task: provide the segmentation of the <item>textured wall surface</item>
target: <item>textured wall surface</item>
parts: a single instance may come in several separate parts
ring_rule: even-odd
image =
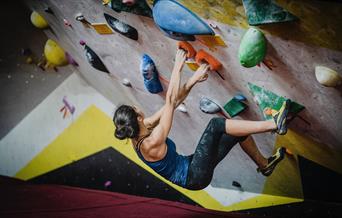
[[[262,115],[248,90],[247,83],[250,82],[296,101],[307,108],[300,114],[310,125],[296,118],[290,126],[292,130],[299,134],[324,144],[329,151],[342,150],[342,114],[341,87],[329,88],[321,86],[315,79],[314,71],[315,65],[323,65],[341,72],[342,53],[340,17],[341,5],[336,3],[327,3],[319,1],[278,1],[281,5],[300,18],[299,22],[269,25],[260,28],[265,32],[268,43],[267,59],[273,62],[274,68],[271,70],[264,66],[246,69],[240,65],[237,56],[240,40],[247,27],[243,6],[239,0],[211,1],[182,1],[191,9],[206,19],[216,20],[218,27],[215,32],[221,36],[228,46],[211,51],[204,45],[197,41],[193,44],[196,49],[204,49],[210,52],[223,63],[223,69],[219,72],[226,78],[223,80],[213,72],[206,82],[197,85],[185,102],[188,110],[187,115],[177,111],[170,136],[175,140],[179,153],[188,154],[193,152],[202,132],[212,115],[203,114],[198,107],[201,96],[215,98],[223,105],[239,91],[247,95],[249,108],[239,118],[257,120],[262,119]],[[149,54],[154,60],[162,77],[169,78],[173,63],[177,42],[164,36],[155,25],[152,19],[124,12],[118,13],[102,5],[100,1],[94,0],[72,1],[44,1],[30,0],[28,6],[41,12],[48,21],[53,31],[46,30],[47,35],[58,41],[78,62],[80,74],[97,90],[115,104],[122,103],[138,103],[149,114],[157,110],[164,102],[163,95],[153,95],[145,91],[139,67],[143,53]],[[231,180],[244,181],[246,191],[259,193],[263,191],[266,178],[256,173],[254,164],[237,145],[219,166],[214,177],[212,185],[216,187],[231,188]],[[85,27],[73,17],[81,11],[89,22],[105,22],[103,11],[135,27],[139,33],[139,41],[133,41],[116,33],[109,35],[99,35],[93,30]],[[80,39],[84,40],[102,59],[111,73],[109,76],[92,68],[85,60],[83,48],[78,44]],[[270,155],[275,145],[275,136],[268,133],[255,136],[258,145],[266,156]],[[132,82],[133,88],[124,87],[121,83],[122,78],[127,78]],[[42,12],[45,6],[51,7],[55,15]],[[192,72],[185,66],[184,77],[188,78]],[[68,19],[73,28],[63,25],[63,19]],[[298,198],[298,193],[288,195]]]

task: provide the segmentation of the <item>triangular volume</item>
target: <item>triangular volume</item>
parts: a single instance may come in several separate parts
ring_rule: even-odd
[[[299,155],[299,166],[301,170],[301,174],[303,186],[304,198],[308,199],[321,201],[336,202],[342,203],[341,197],[335,193],[341,193],[342,189],[341,185],[342,183],[342,175],[332,170],[307,159]]]
[[[270,109],[279,110],[286,99],[287,98],[285,98],[265,89],[262,88],[251,83],[248,83],[248,86],[251,93],[254,97],[254,99],[257,103],[265,118],[266,119],[272,119],[270,118],[272,117],[267,114],[265,114],[265,109],[270,108]],[[304,106],[292,101],[291,104],[290,109],[290,113],[294,115],[298,113],[304,109],[305,108]]]
[[[119,12],[123,11],[139,15],[150,17],[152,18],[152,11],[148,4],[147,4],[145,0],[137,0],[135,4],[131,6],[127,6],[126,4],[122,3],[122,0],[111,0],[109,4],[109,5],[114,11]]]
[[[119,152],[112,148],[108,148],[79,160],[73,162],[34,178],[29,181],[40,184],[55,184],[86,188],[100,190],[104,190],[128,194],[162,199],[181,202],[190,204],[197,205],[194,201],[189,198],[169,185],[165,183],[123,155]]]
[[[243,0],[243,4],[245,9],[248,20],[249,25],[260,25],[265,24],[276,23],[292,21],[297,20],[298,18],[281,7],[276,4],[273,0],[264,0],[260,1],[250,0]]]
[[[177,2],[172,0],[164,0],[162,1],[158,1],[154,4],[153,11],[153,18],[156,24],[160,26],[162,29],[173,32],[188,35],[215,35],[214,31],[201,19],[195,14],[185,7]]]

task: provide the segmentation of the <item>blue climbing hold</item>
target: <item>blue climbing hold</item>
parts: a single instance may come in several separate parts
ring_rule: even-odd
[[[242,101],[246,101],[248,99],[242,94],[239,93],[235,95],[234,98],[236,100],[242,102]]]
[[[158,72],[154,63],[152,59],[146,54],[145,53],[142,57],[140,68],[140,70],[142,74],[143,75],[145,88],[151,93],[155,94],[163,91],[163,88],[161,84],[158,76]]]
[[[164,34],[165,35],[172,39],[180,41],[195,41],[196,39],[194,35],[188,35],[180,33],[178,33],[166,30],[160,27],[159,28]]]
[[[160,0],[155,2],[153,9],[153,18],[156,24],[162,28],[162,29],[170,31],[187,35],[215,35],[214,31],[200,18],[195,14],[185,7],[179,3],[173,0]]]

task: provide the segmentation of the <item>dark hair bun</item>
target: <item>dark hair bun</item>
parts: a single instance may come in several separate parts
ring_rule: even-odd
[[[139,124],[137,119],[138,115],[135,111],[133,107],[126,105],[121,105],[115,112],[113,119],[114,124],[116,128],[115,133],[114,133],[116,138],[120,139],[133,138],[137,137],[139,134]]]
[[[134,129],[132,127],[128,126],[123,126],[121,127],[116,129],[115,131],[115,135],[117,138],[122,140],[128,138],[133,138],[135,135]]]

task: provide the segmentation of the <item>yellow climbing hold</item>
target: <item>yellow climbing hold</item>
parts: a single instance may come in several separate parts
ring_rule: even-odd
[[[47,22],[38,12],[34,11],[33,11],[30,18],[33,25],[38,28],[43,29],[48,27],[50,25]]]
[[[51,64],[55,66],[60,66],[67,65],[68,63],[65,53],[65,51],[54,41],[50,39],[48,39],[45,45],[44,50],[44,54],[49,64]]]

